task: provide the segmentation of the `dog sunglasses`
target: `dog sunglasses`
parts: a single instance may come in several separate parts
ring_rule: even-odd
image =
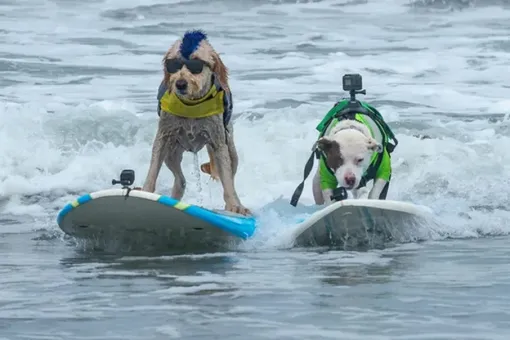
[[[203,61],[198,59],[185,60],[178,58],[168,59],[165,62],[165,66],[168,73],[174,73],[178,71],[185,65],[192,74],[200,74],[203,70],[203,66],[207,64]]]

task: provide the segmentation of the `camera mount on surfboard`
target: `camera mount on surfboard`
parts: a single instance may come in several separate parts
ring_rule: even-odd
[[[121,184],[123,187],[123,189],[130,189],[129,186],[133,184],[135,180],[135,171],[130,169],[124,169],[123,171],[122,169],[120,176],[120,180],[112,179],[112,185]]]

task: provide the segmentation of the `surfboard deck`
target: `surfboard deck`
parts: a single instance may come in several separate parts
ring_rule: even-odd
[[[78,239],[111,241],[113,240],[146,242],[156,242],[161,243],[170,248],[181,248],[210,246],[214,247],[237,243],[252,236],[256,227],[256,220],[252,217],[248,217],[220,210],[212,210],[173,199],[168,196],[136,190],[120,189],[108,189],[87,194],[80,197],[65,206],[59,213],[57,217],[57,222],[59,226],[65,233]]]
[[[359,199],[347,199],[332,204],[314,213],[296,226],[295,228],[291,228],[289,237],[293,240],[293,245],[298,247],[331,246],[339,246],[345,249],[383,248],[391,242],[402,243],[424,239],[430,237],[430,231],[423,225],[429,220],[433,213],[430,209],[407,202],[387,200]]]

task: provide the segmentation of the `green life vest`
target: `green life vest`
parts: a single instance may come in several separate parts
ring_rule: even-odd
[[[319,137],[321,137],[335,124],[340,120],[347,119],[354,119],[367,124],[373,135],[377,136],[377,129],[380,134],[380,139],[377,141],[383,145],[383,152],[373,154],[369,168],[367,169],[360,182],[359,188],[365,186],[368,181],[375,178],[383,178],[389,180],[391,176],[391,162],[390,155],[398,144],[398,141],[389,127],[385,122],[381,114],[374,108],[366,103],[356,100],[344,100],[335,104],[331,110],[326,115],[316,128],[320,132]],[[324,172],[325,177],[331,174],[334,180],[321,182],[321,188],[331,188],[335,191],[337,184],[336,179],[330,168],[325,164],[323,152],[315,146],[312,153],[305,165],[304,172],[304,178],[293,193],[290,203],[292,206],[296,206],[304,187],[304,183],[311,171],[313,167],[314,158],[319,158],[322,165],[321,178]],[[394,144],[390,143],[389,139],[393,140]],[[368,124],[371,120],[374,125]],[[366,115],[370,120],[365,119]]]
[[[365,186],[368,181],[378,178],[389,181],[391,177],[391,160],[390,155],[398,143],[393,133],[389,127],[385,122],[381,114],[374,108],[366,103],[359,101],[352,103],[348,100],[344,100],[335,104],[334,106],[326,115],[316,128],[319,132],[319,138],[323,136],[328,132],[342,119],[352,119],[360,122],[367,126],[372,135],[383,147],[383,151],[380,153],[374,152],[371,157],[370,164],[363,176],[359,187]],[[321,189],[334,189],[338,186],[338,182],[332,170],[327,166],[324,154],[321,153],[319,162],[320,182]],[[394,145],[389,142],[390,138],[396,141]],[[350,106],[350,104],[358,104],[355,106]]]
[[[362,186],[372,179],[377,178],[389,181],[391,176],[391,160],[387,149],[383,149],[381,154],[374,151],[371,156],[369,166],[364,173],[362,178],[364,181]],[[322,153],[319,162],[320,184],[321,189],[334,189],[338,187],[338,182],[332,170],[327,165],[325,157]],[[383,141],[388,138],[385,133],[379,130],[377,126],[375,126],[376,132],[370,122],[370,117],[365,117],[361,114],[356,114],[354,119],[366,125],[377,142],[383,145]],[[328,130],[332,129],[339,121],[338,119],[334,118],[331,122],[327,129]],[[380,156],[382,158],[378,166],[376,165]],[[375,173],[369,170],[375,168]]]

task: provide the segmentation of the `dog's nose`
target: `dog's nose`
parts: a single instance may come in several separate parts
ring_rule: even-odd
[[[354,186],[356,181],[356,176],[355,178],[354,174],[348,174],[344,176],[344,181],[347,186],[352,187]]]
[[[176,81],[176,85],[175,83],[177,89],[182,91],[186,89],[188,84],[187,85],[187,81],[182,79],[180,79]]]

